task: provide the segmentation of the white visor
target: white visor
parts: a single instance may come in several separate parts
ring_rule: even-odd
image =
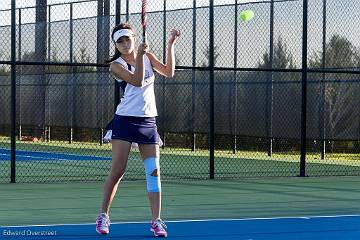
[[[131,37],[135,36],[135,35],[131,29],[121,29],[117,31],[113,34],[113,39],[115,43],[119,38],[120,38],[124,36]]]

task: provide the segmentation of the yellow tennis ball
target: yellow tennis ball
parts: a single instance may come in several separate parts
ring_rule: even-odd
[[[251,20],[254,16],[254,12],[251,10],[243,10],[245,11],[241,11],[240,14],[240,19],[245,22],[247,22]]]

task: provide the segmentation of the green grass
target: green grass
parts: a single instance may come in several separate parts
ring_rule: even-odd
[[[274,153],[270,158],[265,152],[247,151],[238,151],[235,155],[230,151],[220,150],[216,150],[215,155],[215,178],[271,177],[286,176],[297,176],[299,173],[299,162],[300,156],[298,152],[290,152]],[[47,161],[17,161],[17,182],[52,182],[75,181],[102,181],[107,175],[112,161],[100,161],[51,160]],[[163,179],[205,179],[209,178],[209,150],[198,150],[194,152],[188,149],[165,148],[161,150],[161,162]],[[327,154],[325,159],[320,159],[320,154],[316,153],[309,153],[307,156],[307,175],[312,176],[353,175],[360,175],[360,154],[347,154],[339,153]],[[54,141],[49,143],[45,142],[17,142],[17,149],[28,151],[36,151],[60,153],[68,153],[78,155],[111,157],[111,144],[105,144],[101,146],[97,143],[74,142],[70,144],[66,142]],[[144,179],[142,162],[138,159],[140,159],[138,150],[132,150],[128,162],[126,179]],[[10,162],[0,161],[0,182],[9,182]],[[4,137],[0,139],[0,148],[10,148],[10,139]]]

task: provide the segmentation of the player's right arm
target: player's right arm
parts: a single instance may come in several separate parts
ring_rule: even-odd
[[[137,87],[142,87],[145,73],[144,66],[144,56],[148,49],[147,45],[145,44],[141,44],[138,49],[138,52],[135,61],[136,67],[134,72],[132,72],[127,69],[122,65],[119,63],[115,62],[115,61],[110,64],[110,71],[113,76]]]

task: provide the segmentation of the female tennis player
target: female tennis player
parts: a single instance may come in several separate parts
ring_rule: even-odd
[[[175,69],[175,61],[174,46],[180,35],[180,31],[173,29],[170,31],[170,35],[167,46],[167,57],[165,65],[153,54],[149,52],[149,47],[147,43],[140,44],[136,51],[135,46],[136,37],[132,26],[127,23],[123,23],[116,26],[112,32],[112,38],[115,43],[115,54],[110,60],[110,70],[112,74],[119,82],[124,93],[120,103],[117,107],[114,119],[111,124],[112,136],[112,164],[110,172],[105,182],[101,211],[96,221],[96,231],[101,234],[108,234],[110,225],[109,212],[111,203],[116,193],[119,184],[124,174],[132,142],[138,143],[140,153],[144,163],[147,186],[147,190],[152,214],[151,227],[150,229],[156,237],[167,237],[166,226],[160,217],[161,209],[161,193],[160,170],[159,157],[160,159],[159,144],[160,139],[157,130],[155,117],[157,116],[154,89],[154,70],[165,77],[173,77]]]

